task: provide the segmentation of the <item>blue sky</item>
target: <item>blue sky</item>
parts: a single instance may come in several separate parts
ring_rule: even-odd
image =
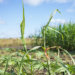
[[[40,29],[40,27],[41,27],[47,23],[49,19],[49,17],[52,11],[56,10],[54,9],[59,9],[59,11],[63,14],[59,14],[58,12],[56,13],[51,21],[50,25],[52,26],[56,26],[60,24],[60,23],[62,24],[67,23],[71,21],[71,22],[75,23],[75,0],[23,0],[24,1],[25,17],[25,22],[26,20],[25,27],[26,25],[25,30],[25,37],[26,37],[31,34],[32,34],[36,33],[34,32]],[[21,37],[20,28],[20,24],[22,20],[22,0],[4,0],[0,0],[0,38],[17,38]]]

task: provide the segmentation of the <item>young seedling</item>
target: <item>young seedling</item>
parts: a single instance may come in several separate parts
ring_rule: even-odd
[[[25,40],[24,36],[25,24],[25,20],[24,9],[24,5],[22,0],[23,12],[23,19],[20,25],[21,31],[21,38],[24,48],[24,49],[26,53],[27,51]]]

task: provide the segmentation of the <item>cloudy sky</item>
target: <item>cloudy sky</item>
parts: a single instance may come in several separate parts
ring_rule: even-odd
[[[31,34],[35,33],[35,31],[39,30],[41,26],[45,25],[48,22],[50,14],[52,14],[50,13],[56,9],[60,9],[58,10],[63,14],[59,14],[58,11],[54,16],[50,24],[52,26],[56,26],[60,24],[60,23],[62,24],[66,23],[70,21],[75,23],[75,0],[23,0],[24,1],[25,15],[25,19],[26,23],[24,24],[26,24],[25,31],[25,37],[26,37]],[[0,0],[0,38],[17,38],[21,37],[20,30],[20,24],[22,20],[22,0],[4,0]]]

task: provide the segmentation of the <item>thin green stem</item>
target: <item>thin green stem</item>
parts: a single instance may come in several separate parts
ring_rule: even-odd
[[[59,57],[60,55],[60,51],[58,47],[58,58],[61,58]]]
[[[25,40],[23,37],[22,40],[25,52],[27,52],[27,50]]]
[[[50,61],[47,59],[48,70],[48,74],[51,75],[50,70]]]
[[[45,35],[45,26],[43,27],[44,33],[44,47],[46,50],[46,46]]]
[[[31,75],[33,75],[33,67],[31,65]],[[31,63],[32,65],[32,62]]]
[[[51,75],[50,70],[50,61],[51,60],[47,59],[48,70],[48,74]],[[49,56],[49,52],[48,50],[48,54]]]

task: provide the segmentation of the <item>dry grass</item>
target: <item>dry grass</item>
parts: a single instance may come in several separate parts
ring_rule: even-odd
[[[0,39],[0,47],[11,46],[19,46],[23,45],[21,39],[18,38],[14,39],[10,38],[12,39]],[[32,40],[29,38],[24,39],[26,40],[26,45],[31,45],[32,44]]]

